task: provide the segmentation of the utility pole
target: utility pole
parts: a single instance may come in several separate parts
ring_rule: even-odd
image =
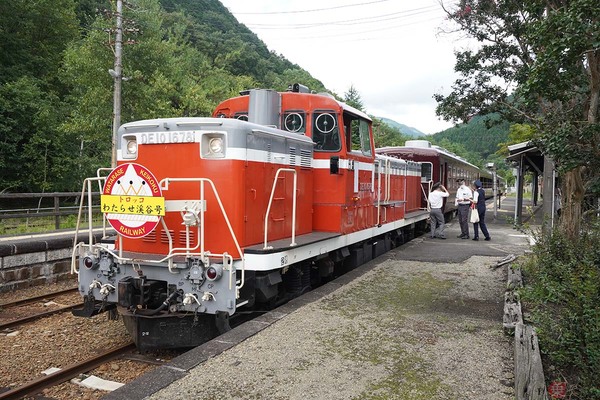
[[[500,199],[498,195],[497,174],[497,170],[495,164],[493,163],[486,163],[486,168],[491,171],[492,171],[493,186],[492,188],[493,192],[494,214],[494,220],[498,219],[497,218],[498,203]]]
[[[115,54],[114,70],[109,70],[110,75],[114,78],[114,95],[113,116],[112,151],[111,166],[115,169],[117,161],[117,133],[121,123],[121,95],[122,73],[122,50],[123,32],[122,25],[123,21],[122,16],[122,12],[123,4],[122,0],[117,0],[116,23]]]

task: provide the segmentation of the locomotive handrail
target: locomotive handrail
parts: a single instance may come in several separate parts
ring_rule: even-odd
[[[408,175],[408,171],[409,163],[408,161],[405,165],[405,170],[404,177],[405,175],[404,184],[404,202],[403,206],[404,210],[404,213],[406,213],[406,206],[408,201],[407,199],[407,195]]]
[[[100,182],[106,179],[106,177],[97,176],[96,178],[86,178],[83,183],[80,199],[80,203],[75,230],[73,245],[73,250],[71,258],[71,273],[78,273],[75,262],[76,258],[76,253],[79,247],[77,243],[77,238],[78,238],[83,207],[86,196],[86,186],[87,188],[88,214],[88,241],[89,251],[92,252],[93,246],[92,210],[91,206],[92,202],[92,182],[97,181],[100,186]],[[106,222],[104,217],[103,220],[102,237],[106,236]]]
[[[105,180],[107,179],[110,172],[112,172],[113,168],[107,167],[102,167],[97,169],[97,178],[102,178]],[[103,237],[106,230],[106,228],[107,218],[105,217],[102,218],[103,228]],[[103,184],[102,186],[99,179],[98,184],[99,188],[99,192],[102,193],[103,191]],[[104,177],[100,176],[101,172],[105,172],[108,174]]]
[[[433,185],[433,181],[431,180],[430,180],[425,183],[426,184],[428,188],[427,193],[425,191],[423,183],[421,186],[421,190],[424,196],[425,201],[426,199],[427,208],[426,208],[429,213],[431,210],[430,202],[429,200],[429,196],[428,196],[431,191]]]
[[[384,200],[385,202],[389,202],[391,197],[391,168],[392,168],[391,164],[391,160],[387,159],[386,160],[386,173],[387,171],[386,178],[386,195]]]
[[[390,159],[384,159],[385,163],[383,165],[378,162],[376,162],[378,166],[378,190],[377,213],[377,222],[379,226],[380,222],[381,206],[387,206],[393,204],[397,204],[406,202],[403,200],[391,201],[392,165]],[[382,168],[383,172],[385,184],[385,191],[383,197],[383,202],[381,199],[381,186]],[[387,214],[383,217],[387,218]]]
[[[163,178],[159,184],[162,190],[169,190],[169,184],[172,182],[200,182],[200,201],[204,203],[205,201],[205,189],[204,184],[208,183],[211,187],[215,196],[235,245],[240,257],[242,266],[241,271],[241,275],[240,286],[235,286],[239,289],[242,288],[245,282],[245,265],[244,256],[234,231],[232,227],[217,190],[213,182],[207,178]],[[200,215],[200,224],[201,228],[200,241],[200,253],[202,257],[208,257],[204,247],[205,230],[204,215],[207,207],[202,207]],[[171,251],[180,250],[187,250],[183,248],[176,248]],[[230,270],[230,276],[233,272],[233,269]]]
[[[296,169],[286,168],[278,169],[274,178],[274,181],[267,209],[265,216],[264,235],[264,250],[273,248],[267,245],[268,225],[268,218],[270,210],[274,196],[275,190],[279,176],[280,172],[292,172],[294,175],[293,189],[292,210],[292,242],[289,246],[296,246],[295,237],[296,204],[297,175]]]
[[[381,199],[382,193],[381,195],[382,189],[382,169],[387,172],[386,168],[389,160],[385,160],[385,168],[379,161],[375,161],[375,165],[377,166],[378,181],[377,196],[377,225],[380,226],[381,224],[381,206],[382,202]],[[387,177],[387,173],[385,181],[386,185],[385,189],[384,202],[387,197],[387,183],[388,185]],[[375,171],[375,168],[372,170]]]

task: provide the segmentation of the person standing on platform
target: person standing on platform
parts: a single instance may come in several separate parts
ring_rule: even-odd
[[[478,242],[479,238],[479,227],[485,238],[484,241],[490,241],[491,239],[485,221],[486,206],[485,201],[485,192],[483,188],[480,179],[473,182],[475,189],[473,196],[473,203],[475,207],[472,212],[477,212],[479,216],[479,222],[474,223],[474,235],[473,240]]]
[[[554,206],[554,210],[558,218],[560,218],[561,214],[562,203],[561,198],[561,191],[560,187],[556,186],[555,187],[555,191]]]
[[[468,219],[471,202],[473,195],[471,190],[465,183],[465,179],[459,179],[460,186],[457,191],[456,196],[456,202],[458,210],[458,217],[461,230],[461,234],[457,238],[464,239],[469,239],[469,224]]]
[[[433,183],[432,189],[428,196],[428,199],[430,207],[430,219],[431,233],[430,237],[432,238],[447,239],[444,235],[445,224],[444,215],[442,211],[444,198],[449,196],[449,193],[446,189],[440,182]]]

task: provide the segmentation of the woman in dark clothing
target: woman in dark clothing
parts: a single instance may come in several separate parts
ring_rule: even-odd
[[[491,240],[485,221],[486,206],[485,201],[485,193],[482,187],[481,181],[477,180],[473,183],[475,187],[473,202],[476,207],[473,212],[477,211],[479,215],[479,222],[474,223],[474,236],[473,240],[479,240],[479,227],[485,238],[484,240],[489,241]]]

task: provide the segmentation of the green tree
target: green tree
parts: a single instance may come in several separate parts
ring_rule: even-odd
[[[364,106],[360,95],[357,89],[352,85],[351,85],[347,92],[344,95],[343,101],[347,104],[359,110],[364,112]]]
[[[114,0],[22,0],[0,2],[0,191],[78,190],[84,177],[109,164],[111,150],[113,95],[113,80],[107,71],[114,65]],[[179,116],[209,116],[219,101],[239,94],[241,90],[258,87],[286,90],[289,84],[299,82],[318,92],[326,91],[324,85],[298,66],[273,52],[246,27],[237,21],[220,2],[212,0],[136,0],[124,6],[125,28],[139,29],[140,35],[126,29],[123,53],[123,73],[127,79],[122,86],[122,123],[148,118]]]
[[[432,139],[438,141],[442,139],[446,139],[453,143],[461,144],[467,152],[478,154],[481,158],[486,159],[497,150],[497,144],[504,141],[508,138],[509,123],[500,121],[500,116],[496,114],[491,114],[484,116],[476,116],[472,118],[465,124],[461,124],[433,135]]]
[[[508,141],[498,144],[499,149],[497,152],[497,154],[507,157],[509,154],[508,146],[519,143],[527,142],[534,139],[535,134],[534,127],[530,125],[526,124],[514,124],[510,126],[508,134]]]
[[[236,95],[242,90],[253,85],[252,79],[244,75],[234,76],[222,69],[212,68],[206,58],[190,45],[185,33],[190,22],[177,11],[167,15],[161,8],[158,0],[138,0],[135,8],[127,10],[126,19],[133,20],[142,33],[134,38],[135,44],[125,45],[123,51],[123,73],[127,80],[122,83],[122,123],[143,119],[183,116],[208,116],[219,100]],[[72,42],[65,55],[63,79],[65,84],[71,88],[69,100],[71,107],[69,117],[61,127],[62,133],[72,141],[81,145],[80,155],[86,163],[74,159],[72,171],[78,175],[74,180],[78,182],[84,177],[94,173],[97,168],[109,165],[111,146],[113,90],[113,80],[107,71],[113,67],[114,55],[107,42],[106,30],[114,23],[99,15],[93,23],[88,34],[79,41]]]
[[[37,1],[0,2],[0,142],[0,191],[31,191],[62,190],[61,182],[67,169],[66,156],[68,144],[54,134],[64,113],[64,104],[61,99],[65,89],[58,80],[63,52],[69,40],[78,36],[77,22],[73,0],[41,0]]]
[[[62,58],[62,54],[68,42],[78,36],[74,4],[72,0],[24,0],[20,1],[0,1],[0,83],[14,81],[25,76],[32,76],[47,84],[55,83]]]
[[[525,1],[461,0],[455,10],[447,10],[449,19],[458,24],[459,30],[480,42],[479,49],[458,52],[455,70],[462,75],[453,85],[453,91],[448,96],[434,95],[438,102],[437,113],[449,120],[465,120],[472,116],[499,112],[511,122],[528,123],[535,127],[535,141],[542,150],[553,158],[563,173],[566,197],[564,201],[562,221],[569,237],[576,238],[580,231],[581,211],[585,192],[597,181],[600,168],[600,128],[597,121],[600,92],[600,3],[595,0],[547,0]]]

